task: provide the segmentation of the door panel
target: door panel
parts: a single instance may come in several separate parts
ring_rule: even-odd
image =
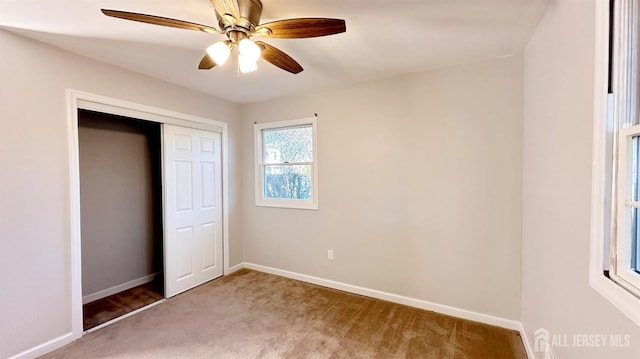
[[[203,268],[205,270],[210,270],[216,266],[216,249],[215,245],[217,240],[216,235],[216,228],[217,226],[215,222],[202,225],[203,238],[202,249],[201,254],[202,252]]]
[[[193,182],[192,175],[192,163],[184,161],[175,161],[175,188],[177,199],[176,204],[177,204],[176,208],[177,212],[192,211],[192,201],[193,195],[192,186]]]
[[[215,187],[218,181],[216,181],[215,176],[215,163],[211,162],[201,162],[202,184],[202,209],[211,209],[215,208]]]
[[[176,230],[176,257],[178,260],[177,265],[178,269],[177,278],[178,281],[182,280],[193,275],[193,266],[192,249],[194,245],[193,236],[193,227],[186,227],[184,228],[180,228]]]
[[[170,297],[215,278],[223,275],[222,252],[221,164],[221,134],[164,124],[163,126],[165,183],[165,296]]]

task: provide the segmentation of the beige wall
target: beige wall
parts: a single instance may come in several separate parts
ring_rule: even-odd
[[[244,192],[243,223],[245,261],[516,320],[520,319],[521,187],[522,57],[512,57],[499,60],[416,74],[388,80],[243,106]],[[256,207],[254,203],[253,154],[253,123],[306,117],[319,114],[319,211],[297,210]],[[335,261],[327,260],[327,249],[335,250]]]
[[[162,242],[162,204],[160,150],[160,124],[120,118],[82,110],[79,115],[78,141],[79,149],[82,250],[82,290],[83,296],[92,294],[163,271]]]
[[[627,349],[597,348],[552,348],[558,359],[615,358],[640,358],[640,329],[588,286],[588,268],[590,228],[590,209],[594,80],[594,0],[560,0],[552,2],[526,49],[525,60],[523,183],[523,268],[522,319],[528,336],[532,343],[535,329],[545,328],[553,334],[574,334],[632,334],[632,347]]]
[[[631,349],[601,349],[553,348],[558,358],[640,358],[640,329],[588,286],[593,90],[594,0],[555,0],[551,4],[526,49],[525,55],[444,69],[338,89],[241,106],[61,51],[0,30],[0,222],[0,358],[56,338],[70,330],[68,195],[65,90],[71,88],[228,122],[230,127],[231,265],[246,261],[522,321],[531,342],[536,328],[545,328],[556,334],[632,334]],[[253,123],[305,117],[319,113],[320,211],[257,208],[254,204],[253,161]],[[326,260],[327,249],[335,250],[335,261]]]
[[[69,189],[68,168],[66,89],[70,88],[217,120],[229,122],[230,148],[230,164],[239,162],[238,122],[239,106],[228,102],[91,60],[0,30],[0,219],[0,319],[0,357],[6,357],[56,338],[70,331],[70,288]],[[230,233],[231,265],[243,261],[241,214],[240,205],[240,168],[232,165],[230,169]]]

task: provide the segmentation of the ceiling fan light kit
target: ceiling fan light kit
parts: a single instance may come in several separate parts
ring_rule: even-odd
[[[230,55],[231,51],[231,45],[229,41],[221,41],[215,43],[209,47],[208,47],[206,51],[209,56],[218,66],[222,66],[226,62]]]
[[[262,4],[260,0],[210,0],[216,13],[220,30],[213,27],[165,17],[114,10],[101,9],[103,13],[108,16],[134,21],[216,34],[225,34],[227,39],[213,44],[206,49],[206,53],[200,62],[198,69],[210,69],[216,66],[222,66],[228,59],[233,49],[238,48],[238,68],[241,73],[251,73],[257,69],[257,61],[261,58],[274,65],[295,75],[303,71],[302,66],[290,56],[278,49],[261,41],[252,42],[251,37],[255,36],[259,37],[289,39],[318,37],[341,33],[346,31],[345,21],[341,19],[321,18],[298,18],[274,21],[264,24],[259,24],[262,11]]]
[[[253,60],[248,56],[240,53],[238,57],[238,59],[239,71],[244,74],[250,73],[256,70],[257,68],[257,60]]]

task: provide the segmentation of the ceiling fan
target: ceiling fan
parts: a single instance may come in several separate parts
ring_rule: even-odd
[[[289,39],[318,37],[341,33],[346,31],[345,21],[341,19],[321,18],[297,18],[275,21],[263,24],[259,23],[262,11],[262,0],[210,0],[216,14],[220,30],[210,26],[165,17],[122,11],[105,9],[101,10],[105,15],[118,18],[152,24],[216,34],[223,34],[227,35],[227,40],[217,42],[207,48],[206,53],[199,64],[198,69],[210,69],[224,64],[234,48],[238,48],[238,64],[240,73],[249,73],[257,70],[257,61],[260,57],[274,65],[293,74],[297,74],[303,71],[302,66],[290,56],[278,49],[262,41],[252,41],[251,37],[259,37]]]

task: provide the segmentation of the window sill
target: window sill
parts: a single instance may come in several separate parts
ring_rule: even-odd
[[[310,201],[285,200],[260,200],[256,202],[256,207],[267,207],[287,209],[315,210],[318,211],[318,204]]]
[[[626,316],[633,321],[636,325],[640,326],[640,299],[624,289],[610,279],[605,277],[603,273],[591,273],[589,281],[590,286],[611,303]]]

